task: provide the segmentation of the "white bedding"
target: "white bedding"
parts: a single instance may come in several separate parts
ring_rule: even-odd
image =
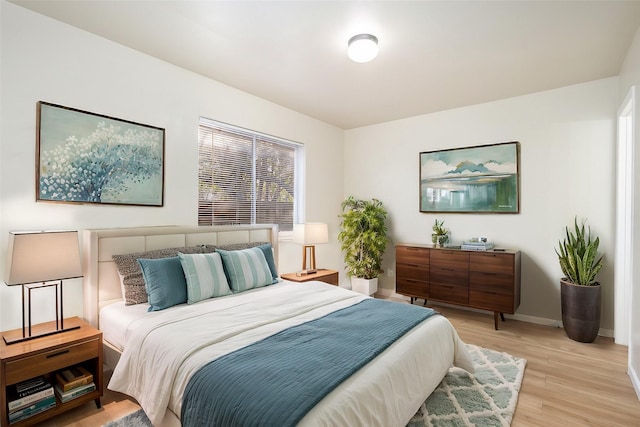
[[[108,342],[121,352],[124,348],[127,332],[131,324],[138,319],[147,315],[150,305],[146,303],[126,306],[124,300],[121,300],[103,307],[100,311],[100,329],[103,333],[103,339]]]
[[[120,327],[127,325],[119,339],[111,330],[105,339],[124,340],[124,351],[107,388],[135,397],[155,426],[162,421],[168,408],[178,416],[181,411],[182,396],[188,380],[194,372],[209,361],[284,329],[356,303],[367,297],[338,287],[319,282],[295,283],[285,281],[275,285],[225,297],[207,300],[191,305],[182,305],[161,311],[141,314],[140,309],[125,320],[125,316],[115,316]],[[427,396],[435,388],[452,364],[472,371],[471,360],[457,334],[448,321],[443,316],[432,316],[390,347],[373,361],[326,396],[301,422],[301,426],[404,426]],[[113,325],[105,325],[106,319],[101,317],[101,328],[108,331]]]

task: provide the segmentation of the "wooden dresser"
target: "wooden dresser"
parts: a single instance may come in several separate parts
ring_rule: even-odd
[[[520,251],[511,249],[476,252],[447,248],[434,248],[430,245],[408,244],[398,244],[396,248],[396,292],[410,297],[412,303],[416,298],[425,299],[425,304],[429,299],[462,306],[494,311],[494,327],[498,330],[498,315],[504,320],[503,313],[514,314],[520,303]]]

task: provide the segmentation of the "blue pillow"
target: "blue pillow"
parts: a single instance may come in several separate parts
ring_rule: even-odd
[[[262,245],[256,246],[263,251],[266,260],[272,275],[273,283],[277,283],[279,280],[279,278],[271,244],[267,243]]]
[[[148,311],[156,311],[165,309],[175,305],[187,302],[187,284],[180,261],[178,257],[169,257],[171,258],[149,259],[138,259],[142,272],[150,306]]]
[[[223,268],[221,255],[217,253],[191,254],[185,254],[179,253],[180,262],[186,278],[187,299],[187,303],[191,304],[206,299],[228,295],[232,293],[229,287]]]
[[[222,258],[224,268],[230,280],[231,289],[236,293],[245,291],[254,288],[262,287],[274,283],[273,277],[266,260],[263,250],[257,247],[247,249],[231,251],[217,249],[216,252],[220,254]]]

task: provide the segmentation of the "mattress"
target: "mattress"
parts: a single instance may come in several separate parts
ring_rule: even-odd
[[[284,281],[278,284],[233,295],[203,301],[189,306],[185,304],[157,312],[146,312],[146,305],[126,306],[120,303],[110,305],[101,310],[100,324],[106,341],[123,350],[123,354],[107,388],[135,397],[154,424],[160,423],[167,411],[180,415],[183,393],[191,375],[209,361],[287,328],[322,316],[368,297],[321,282],[296,283]],[[472,371],[471,361],[462,342],[449,322],[443,316],[434,316],[419,325],[358,372],[331,392],[303,418],[299,425],[404,426],[453,364]]]
[[[104,307],[100,310],[100,329],[103,334],[103,339],[108,342],[119,351],[123,351],[126,340],[126,334],[130,327],[136,320],[144,317],[148,312],[149,304],[147,303],[126,306],[124,300],[120,300]]]

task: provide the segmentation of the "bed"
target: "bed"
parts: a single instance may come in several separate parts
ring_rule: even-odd
[[[83,236],[84,278],[84,318],[104,332],[105,364],[114,372],[108,387],[136,398],[155,426],[179,426],[184,400],[190,382],[212,361],[218,362],[270,338],[374,302],[371,298],[322,282],[295,283],[281,280],[271,285],[149,312],[150,302],[124,305],[122,278],[113,259],[121,254],[143,253],[171,248],[185,248],[209,245],[230,250],[259,245],[269,247],[277,267],[278,253],[278,227],[273,225],[198,227],[172,226],[85,230]],[[408,332],[382,350],[320,399],[295,424],[302,426],[404,426],[453,365],[472,371],[470,357],[452,325],[442,316],[436,314],[408,328]],[[280,391],[268,394],[280,395]]]

